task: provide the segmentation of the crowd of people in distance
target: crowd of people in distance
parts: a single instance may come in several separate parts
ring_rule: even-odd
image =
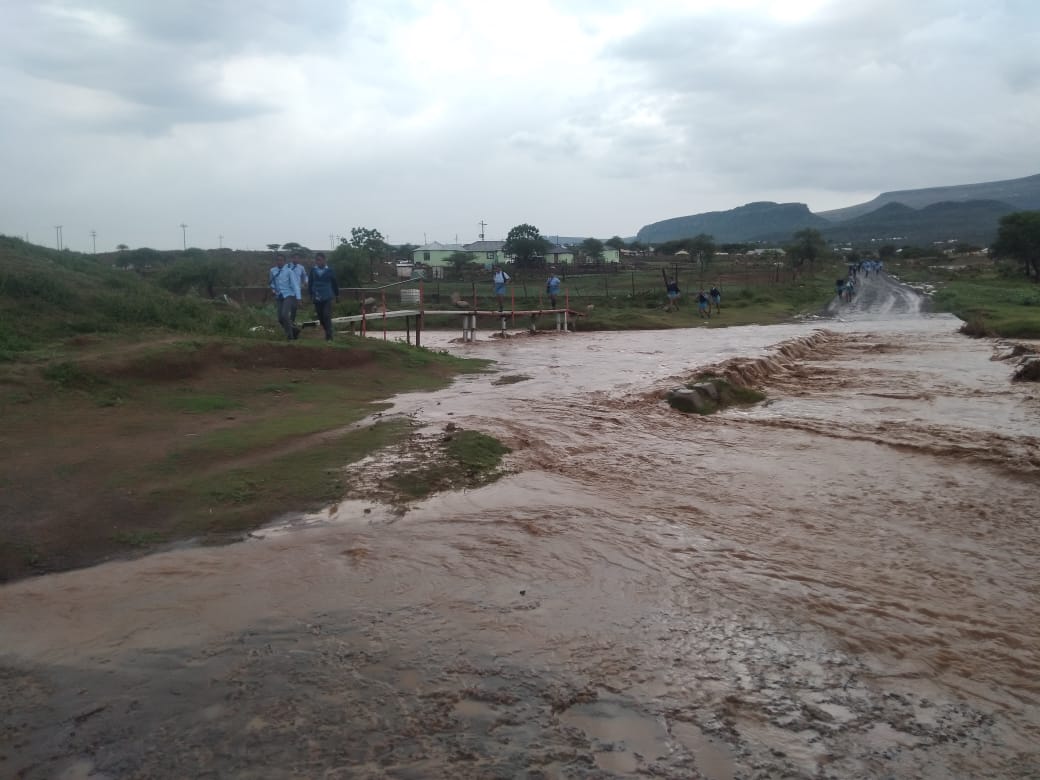
[[[877,260],[863,260],[856,263],[849,264],[847,277],[836,279],[835,286],[836,296],[843,302],[850,303],[856,294],[860,273],[866,278],[873,274],[877,277],[883,270],[883,261]]]
[[[278,321],[289,342],[299,339],[300,329],[296,324],[299,303],[302,299],[302,294],[306,290],[314,307],[316,316],[324,331],[326,341],[333,341],[332,304],[339,301],[339,288],[335,273],[328,265],[324,253],[319,252],[314,257],[314,264],[309,270],[304,267],[301,253],[293,252],[288,262],[285,255],[280,253],[275,256],[275,265],[269,270],[269,287],[277,302]]]

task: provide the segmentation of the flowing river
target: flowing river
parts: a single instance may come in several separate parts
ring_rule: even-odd
[[[1010,383],[1013,363],[997,359],[1005,346],[959,336],[954,317],[921,315],[914,293],[884,277],[864,281],[856,304],[832,305],[833,318],[785,326],[547,335],[452,344],[453,334],[429,335],[433,345],[496,361],[494,373],[462,378],[446,391],[398,397],[395,409],[432,436],[450,423],[495,434],[511,447],[507,477],[482,489],[436,495],[402,513],[355,498],[311,516],[285,519],[237,546],[183,549],[15,583],[0,589],[0,776],[26,778],[592,778],[645,776],[675,778],[1038,777],[1040,766],[1040,396],[1035,385]],[[754,382],[768,394],[766,403],[705,417],[675,413],[661,400],[663,391],[707,367]],[[376,474],[387,462],[376,457],[356,467]]]

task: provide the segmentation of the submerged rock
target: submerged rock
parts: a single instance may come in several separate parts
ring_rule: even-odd
[[[692,389],[705,394],[714,401],[718,401],[720,397],[720,394],[718,386],[712,382],[700,382],[692,385]]]
[[[766,398],[763,394],[750,388],[731,384],[723,378],[714,378],[673,388],[666,393],[666,400],[673,408],[686,413],[709,414],[733,405],[748,405],[760,402]]]
[[[696,387],[681,386],[671,389],[667,396],[668,403],[677,410],[688,413],[707,414],[716,410],[717,404],[704,390]]]
[[[1030,381],[1035,382],[1040,381],[1040,356],[1032,356],[1025,359],[1019,366],[1012,378],[1012,381]]]

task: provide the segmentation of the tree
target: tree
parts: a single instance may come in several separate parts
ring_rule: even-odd
[[[1000,220],[997,239],[992,248],[993,254],[999,257],[1014,259],[1022,263],[1027,277],[1034,277],[1034,281],[1040,282],[1040,211],[1023,211],[1004,215]]]
[[[676,254],[680,251],[684,251],[689,252],[688,245],[690,239],[674,239],[662,243],[658,248],[662,254],[671,256]]]
[[[525,223],[512,227],[508,233],[503,249],[506,254],[513,257],[518,266],[535,265],[537,261],[543,259],[546,251],[551,245],[549,241],[543,237],[535,226]]]
[[[713,236],[702,233],[688,240],[686,247],[692,256],[699,257],[702,263],[707,264],[712,260],[717,250]]]
[[[812,273],[815,269],[815,262],[822,256],[826,249],[826,244],[820,231],[810,228],[805,228],[795,233],[793,237],[796,242],[786,249],[792,257],[796,265],[801,265],[808,261]]]
[[[894,259],[897,253],[896,246],[889,244],[879,246],[878,252],[878,256],[881,261],[888,261]]]
[[[470,252],[464,251],[455,251],[447,258],[447,262],[454,267],[455,273],[461,276],[465,268],[474,262],[473,256]]]
[[[266,245],[267,249],[273,252],[277,252],[280,248],[281,245],[277,243],[268,243]]]
[[[341,287],[359,287],[367,266],[367,259],[362,251],[351,246],[346,242],[341,242],[328,258],[329,264],[335,272],[339,283]]]
[[[158,279],[159,284],[172,292],[183,294],[193,290],[204,291],[207,297],[214,298],[216,294],[216,288],[229,286],[239,283],[241,279],[234,269],[225,262],[209,258],[205,253],[199,256],[192,256],[177,262],[165,269]]]
[[[117,251],[122,252],[129,250],[129,246],[125,243],[121,243],[116,246]]]
[[[609,239],[604,242],[605,246],[614,249],[619,250],[625,248],[625,243],[623,239],[616,235]]]
[[[289,251],[308,251],[306,247],[296,242],[289,242],[282,245],[282,250]]]
[[[374,281],[375,277],[374,267],[376,259],[385,256],[388,248],[384,237],[378,230],[361,227],[353,227],[351,231],[350,246],[362,252],[368,261],[370,278]]]
[[[598,264],[603,262],[603,258],[604,242],[594,238],[586,238],[580,246],[581,253],[589,260]]]

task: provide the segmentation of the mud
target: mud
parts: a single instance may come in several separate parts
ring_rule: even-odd
[[[991,344],[958,336],[954,318],[923,316],[900,296],[875,320],[866,312],[813,325],[635,333],[564,334],[453,347],[460,353],[497,359],[502,375],[526,375],[526,381],[496,385],[494,375],[464,377],[447,391],[400,397],[395,408],[438,431],[450,422],[498,435],[509,445],[512,475],[489,487],[438,494],[400,513],[358,495],[313,516],[286,518],[247,543],[226,548],[182,550],[19,583],[0,589],[1,695],[10,705],[0,717],[0,775],[16,777],[465,777],[589,778],[646,776],[679,778],[1036,777],[1040,770],[1040,535],[1036,515],[1040,399],[1033,385],[1009,382],[1012,369]],[[708,417],[678,415],[661,400],[662,391],[707,369],[765,387],[769,402]]]

